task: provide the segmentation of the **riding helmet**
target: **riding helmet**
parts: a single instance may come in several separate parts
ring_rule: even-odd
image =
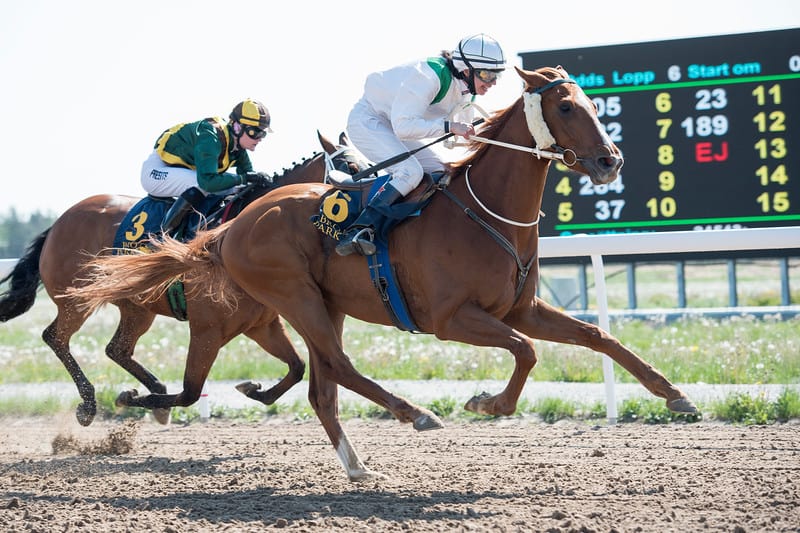
[[[498,42],[493,38],[485,34],[482,33],[466,37],[459,42],[457,48],[452,51],[452,59],[457,70],[462,70],[468,68],[471,70],[486,70],[501,71],[505,69],[506,63],[504,54]]]
[[[250,99],[246,99],[235,106],[230,115],[230,120],[241,124],[245,126],[254,126],[265,130],[268,132],[272,132],[270,125],[271,120],[270,115],[266,107],[260,102]]]

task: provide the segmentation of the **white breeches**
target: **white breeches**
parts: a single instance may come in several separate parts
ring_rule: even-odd
[[[419,148],[427,143],[416,140],[401,141],[394,133],[390,121],[374,114],[369,105],[359,101],[348,115],[347,134],[354,145],[362,154],[374,163],[378,163],[400,154]],[[424,148],[412,156],[386,169],[391,175],[391,184],[404,196],[411,192],[421,181],[425,171],[429,173],[445,169],[445,165],[441,157],[429,148]]]
[[[156,197],[177,197],[192,186],[198,187],[196,171],[182,167],[168,166],[154,150],[143,163],[141,173],[141,184],[146,192]]]

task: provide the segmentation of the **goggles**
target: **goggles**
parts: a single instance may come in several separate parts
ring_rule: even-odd
[[[252,139],[256,140],[263,139],[267,134],[267,129],[262,129],[255,127],[249,126],[244,128],[244,132]]]
[[[491,83],[497,80],[500,73],[496,72],[496,71],[480,69],[476,69],[475,74],[482,82],[487,83]]]

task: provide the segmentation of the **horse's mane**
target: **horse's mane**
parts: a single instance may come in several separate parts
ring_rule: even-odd
[[[278,180],[283,177],[298,170],[299,168],[306,167],[322,155],[322,152],[315,152],[309,157],[303,157],[300,162],[292,162],[293,167],[287,168],[283,168],[279,175],[277,171],[273,175],[273,180]]]
[[[505,109],[498,110],[491,115],[477,133],[478,136],[490,139],[494,139],[497,135],[504,127],[517,107],[522,108],[522,95],[517,100]],[[452,172],[453,176],[460,174],[464,169],[478,160],[489,147],[489,144],[476,141],[470,141],[467,146],[471,153],[460,161],[451,164]],[[560,78],[567,78],[568,76],[565,70],[559,67],[543,67],[536,70],[536,73],[542,76],[545,80],[550,81]]]

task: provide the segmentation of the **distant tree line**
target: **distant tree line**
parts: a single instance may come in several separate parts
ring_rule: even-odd
[[[54,223],[57,217],[56,215],[34,212],[25,220],[19,215],[15,209],[11,208],[7,214],[0,214],[0,258],[18,258],[22,256],[30,243],[35,237]]]

